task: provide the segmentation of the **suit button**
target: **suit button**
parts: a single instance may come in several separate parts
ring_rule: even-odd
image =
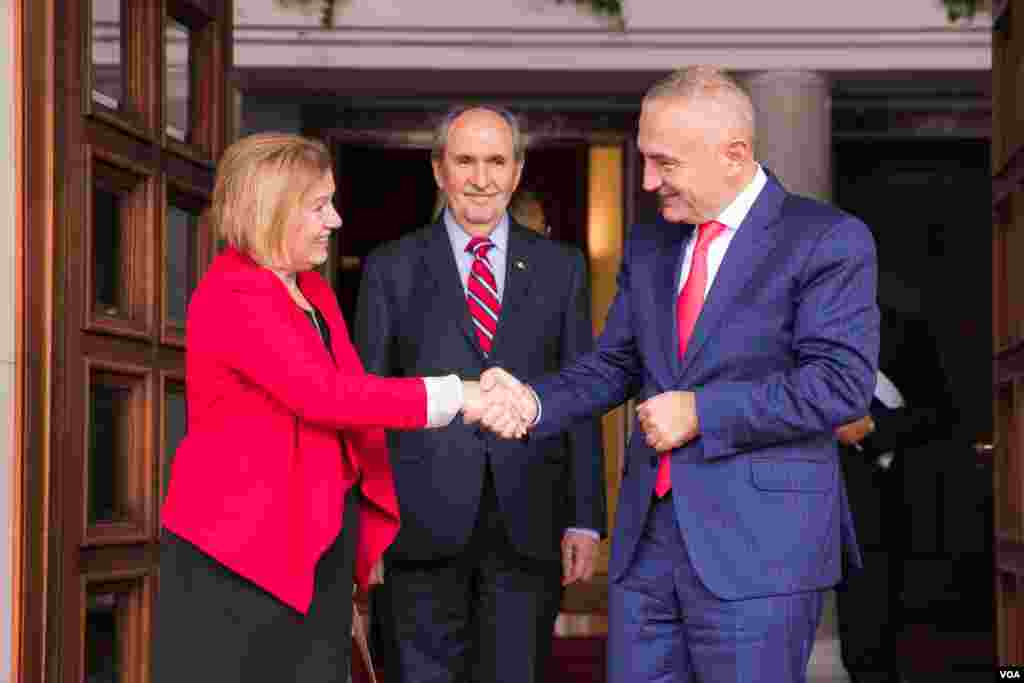
[[[653,455],[649,456],[649,460],[651,468],[657,467],[658,463],[658,455],[654,454],[656,455]]]

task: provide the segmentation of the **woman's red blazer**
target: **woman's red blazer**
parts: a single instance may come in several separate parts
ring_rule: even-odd
[[[314,272],[300,273],[297,281],[306,298],[320,310],[329,327],[336,366],[307,315],[295,304],[276,275],[230,247],[217,257],[193,295],[188,310],[186,355],[188,430],[174,457],[167,496],[162,508],[162,525],[303,613],[311,602],[316,562],[340,533],[345,495],[358,479],[363,491],[356,565],[356,578],[365,586],[370,568],[397,534],[399,516],[383,428],[411,429],[425,426],[427,409],[424,383],[418,378],[380,378],[365,373],[351,343],[336,298],[323,278]]]

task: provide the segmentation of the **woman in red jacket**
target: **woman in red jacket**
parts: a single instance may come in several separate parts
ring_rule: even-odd
[[[464,405],[468,413],[485,409],[478,386],[455,377],[386,379],[365,374],[353,348],[333,291],[313,269],[327,261],[329,235],[342,224],[332,204],[334,185],[329,154],[321,143],[291,135],[273,133],[250,136],[230,146],[219,163],[210,216],[225,246],[191,297],[187,325],[188,432],[176,453],[163,513],[154,679],[157,683],[260,681],[316,683],[348,680],[353,564],[356,581],[365,586],[375,564],[398,530],[398,511],[383,430],[444,426]]]

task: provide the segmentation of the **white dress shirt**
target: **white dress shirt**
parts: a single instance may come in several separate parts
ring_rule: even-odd
[[[727,227],[708,247],[708,277],[704,294],[706,298],[724,258],[727,249],[756,200],[767,183],[767,176],[759,164],[752,180],[720,214],[715,220]],[[696,243],[697,229],[686,243],[683,263],[676,293],[680,292],[690,272],[693,251]]]
[[[508,215],[506,211],[488,237],[494,245],[487,253],[487,260],[490,265],[497,284],[497,298],[500,304],[503,297],[508,249],[509,224]],[[468,296],[468,281],[475,256],[465,250],[472,238],[455,220],[447,208],[444,212],[444,222],[453,251],[454,256],[464,291]]]
[[[874,397],[878,399],[885,407],[891,410],[895,410],[905,406],[905,401],[900,391],[890,379],[879,370],[876,373],[876,387],[874,393]],[[894,453],[890,450],[879,455],[876,459],[876,463],[883,469],[888,469],[891,465],[894,458]]]

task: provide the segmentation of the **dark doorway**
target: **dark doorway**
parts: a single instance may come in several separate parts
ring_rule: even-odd
[[[334,147],[336,190],[336,204],[344,222],[333,242],[336,256],[335,290],[348,325],[352,328],[363,263],[366,257],[376,246],[398,238],[430,221],[436,194],[436,187],[429,162],[429,150],[368,143],[353,144],[337,143]]]
[[[987,140],[933,138],[917,140],[843,140],[834,149],[836,204],[863,219],[873,230],[878,244],[880,304],[926,321],[935,337],[955,408],[948,440],[912,450],[905,464],[903,486],[904,518],[887,521],[901,526],[900,537],[906,539],[904,601],[910,623],[928,623],[965,632],[992,629],[992,476],[990,464],[978,460],[971,444],[992,439],[992,363],[978,360],[991,357],[991,198],[989,145]]]

